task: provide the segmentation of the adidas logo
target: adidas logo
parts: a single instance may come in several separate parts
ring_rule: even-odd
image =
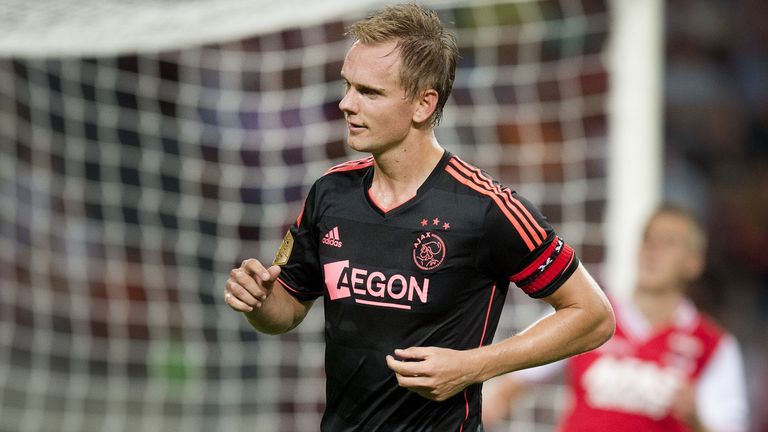
[[[342,248],[342,241],[340,240],[338,226],[332,229],[328,232],[325,235],[322,239],[322,243],[326,245],[332,246],[338,248]]]

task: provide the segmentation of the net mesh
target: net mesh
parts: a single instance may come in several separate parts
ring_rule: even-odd
[[[344,142],[345,126],[337,104],[343,88],[339,72],[348,43],[342,32],[365,11],[245,37],[231,41],[134,54],[29,58],[19,54],[0,58],[0,407],[0,431],[198,431],[221,430],[298,431],[317,430],[324,405],[322,304],[316,303],[306,320],[293,332],[279,336],[259,335],[223,303],[223,289],[229,270],[247,256],[271,260],[289,224],[294,220],[311,183],[332,165],[360,155],[350,153]],[[606,197],[606,114],[607,76],[602,54],[609,28],[605,1],[435,3],[444,21],[453,23],[462,52],[455,87],[437,135],[447,149],[482,167],[538,205],[597,277],[603,260],[603,220]],[[509,430],[552,430],[563,389],[558,385],[544,387],[522,402]],[[497,339],[517,332],[543,313],[540,304],[513,294],[503,316]]]

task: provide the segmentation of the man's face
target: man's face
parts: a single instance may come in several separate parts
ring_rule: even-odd
[[[689,220],[679,215],[660,213],[653,217],[646,228],[639,251],[638,262],[638,288],[649,290],[680,290],[698,276],[701,270],[702,262],[701,253],[695,248],[693,228]]]
[[[338,106],[345,113],[348,129],[348,145],[357,151],[371,153],[380,153],[394,147],[403,142],[411,131],[415,102],[409,101],[399,81],[400,57],[394,41],[372,45],[355,43],[347,54],[341,72],[346,84],[346,91]]]

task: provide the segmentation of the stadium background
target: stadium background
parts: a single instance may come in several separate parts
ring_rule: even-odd
[[[121,7],[99,14],[95,3],[82,0],[80,8],[6,0],[0,35],[0,322],[0,431],[201,430],[316,431],[323,405],[322,308],[317,304],[299,330],[279,337],[257,335],[220,300],[228,270],[246,256],[270,259],[312,181],[331,165],[355,157],[345,148],[343,120],[336,106],[342,89],[338,74],[347,44],[342,30],[378,3],[339,8],[296,2],[261,7],[261,19],[204,8],[205,2],[123,2],[142,13],[121,15]],[[613,25],[607,1],[430,2],[457,31],[462,55],[456,85],[437,136],[443,145],[513,186],[539,205],[605,285],[611,154],[609,98],[613,71],[606,58]],[[765,6],[743,0],[734,2],[669,0],[665,5],[663,174],[647,181],[663,180],[663,195],[691,205],[706,222],[712,235],[709,272],[692,294],[700,305],[737,334],[745,349],[754,431],[768,431],[766,346],[768,264],[764,252],[768,237],[768,150],[768,61]],[[542,387],[524,400],[508,430],[551,430],[565,395],[556,383]],[[516,294],[510,298],[498,336],[506,337],[531,322],[543,309]],[[56,15],[77,17],[69,32],[97,27],[84,43],[61,43],[77,37],[54,26]],[[139,24],[133,43],[123,26]],[[180,16],[188,21],[174,34]]]

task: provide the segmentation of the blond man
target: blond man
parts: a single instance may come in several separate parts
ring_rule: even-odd
[[[280,334],[298,326],[317,297],[323,297],[325,315],[327,403],[321,426],[322,431],[481,431],[481,383],[496,375],[557,360],[601,345],[614,331],[612,311],[602,292],[569,247],[531,203],[441,147],[433,134],[453,85],[458,54],[457,44],[434,12],[412,4],[388,7],[353,25],[349,31],[353,41],[340,72],[347,88],[339,106],[346,116],[348,146],[371,156],[336,166],[315,182],[295,223],[289,230],[272,267],[251,258],[232,271],[224,295],[229,306],[243,314],[257,331]],[[557,311],[523,333],[501,343],[491,344],[510,280],[530,295],[550,303]]]

